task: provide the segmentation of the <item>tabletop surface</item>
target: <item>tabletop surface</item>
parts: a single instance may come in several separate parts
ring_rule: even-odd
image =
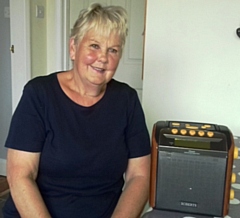
[[[238,159],[235,159],[233,165],[233,171],[236,175],[237,176],[236,183],[232,184],[232,189],[234,190],[235,194],[234,199],[230,201],[230,205],[229,214],[223,218],[240,218],[240,137],[235,136],[234,138],[235,146],[238,147],[239,153]],[[193,215],[189,214],[166,211],[154,210],[151,208],[149,208],[148,212],[145,213],[142,218],[211,218],[211,216],[207,216]]]

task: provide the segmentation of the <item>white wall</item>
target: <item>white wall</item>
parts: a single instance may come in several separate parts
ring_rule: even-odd
[[[47,11],[47,7],[46,0],[33,0],[35,1],[30,1],[30,21],[31,27],[30,25],[31,51],[31,76],[32,78],[40,75],[46,75],[47,73],[47,15],[48,15]],[[36,7],[38,6],[43,7],[44,11],[44,17],[40,18],[36,16]]]
[[[236,30],[240,25],[240,0],[213,0],[209,1],[197,0],[147,0],[146,34],[144,64],[143,99],[143,105],[145,112],[149,130],[151,133],[153,124],[159,120],[179,120],[205,122],[220,124],[228,126],[235,136],[240,134],[240,40],[236,34]]]
[[[49,74],[53,72],[64,70],[68,69],[68,57],[66,57],[67,50],[68,46],[68,35],[70,34],[64,32],[64,27],[68,21],[66,20],[65,11],[70,1],[64,0],[53,0],[49,1],[43,0],[35,0],[30,2],[31,9],[30,7],[31,39],[31,77],[34,77]],[[44,9],[44,17],[40,18],[36,17],[36,6],[42,6]]]

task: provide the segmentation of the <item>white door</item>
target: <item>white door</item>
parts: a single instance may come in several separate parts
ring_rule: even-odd
[[[0,28],[5,31],[0,37],[5,37],[8,31],[8,39],[1,40],[1,44],[0,49],[4,49],[3,54],[1,61],[5,63],[1,63],[0,82],[1,87],[0,88],[1,93],[0,96],[1,102],[0,109],[1,113],[0,118],[0,124],[1,128],[0,133],[1,138],[0,141],[0,175],[6,175],[6,149],[4,148],[4,144],[6,139],[11,118],[13,112],[20,98],[24,84],[29,80],[30,76],[29,69],[30,69],[29,46],[29,36],[28,32],[29,22],[28,16],[29,10],[29,0],[23,0],[19,1],[11,0],[8,2],[2,0],[0,4],[2,12],[1,23],[3,20],[3,24],[5,27],[6,20],[10,18],[8,25],[9,30]],[[14,47],[14,53],[10,53],[9,49],[12,44]],[[7,13],[9,9],[10,13]],[[1,70],[4,68],[4,71]]]
[[[11,57],[9,49],[10,45],[10,27],[9,4],[9,0],[0,0],[0,7],[1,11],[0,16],[0,27],[1,31],[0,38],[0,55],[1,53],[0,62],[0,175],[5,175],[6,171],[5,162],[7,150],[4,146],[8,131],[12,113],[11,106],[12,108],[11,87]]]
[[[117,5],[121,6],[127,10],[128,14],[128,24],[129,30],[123,56],[121,60],[117,71],[114,77],[116,79],[127,83],[137,90],[137,91],[141,100],[142,90],[142,65],[143,43],[144,20],[145,4],[145,0],[101,0],[96,2],[98,2],[104,5]],[[70,0],[70,27],[71,29],[81,9],[86,8],[92,3],[97,1],[89,0]]]
[[[227,125],[235,135],[240,135],[240,103],[239,99],[240,93],[240,39],[235,32],[240,26],[240,0],[210,0],[206,1],[200,0],[148,0],[147,5],[146,30],[143,95],[143,104],[148,122],[149,129],[152,129],[152,124],[159,120],[172,119],[205,122]]]
[[[29,17],[30,9],[29,11],[30,4],[29,0],[24,0],[18,1],[14,0],[10,0],[10,16],[11,38],[11,45],[14,46],[14,52],[11,53],[11,65],[12,87],[12,111],[14,111],[22,93],[23,87],[30,78],[30,38],[29,21],[30,23]]]

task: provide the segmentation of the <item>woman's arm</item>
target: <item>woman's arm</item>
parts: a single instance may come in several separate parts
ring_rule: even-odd
[[[36,153],[21,151],[13,149],[8,149],[7,160],[7,177],[10,189],[11,194],[17,209],[22,218],[29,218],[49,218],[51,217],[44,203],[36,183],[35,181],[38,173],[38,168],[40,156],[40,153]]]
[[[129,159],[128,166],[126,173],[125,182],[125,187],[113,214],[111,218],[136,218],[140,217],[142,211],[147,201],[149,192],[150,169],[150,155],[141,157]]]

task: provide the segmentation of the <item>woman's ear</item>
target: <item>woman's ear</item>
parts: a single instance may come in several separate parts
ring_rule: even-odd
[[[74,37],[70,38],[69,43],[69,52],[70,58],[73,62],[75,59],[76,47],[74,38],[72,38]]]

